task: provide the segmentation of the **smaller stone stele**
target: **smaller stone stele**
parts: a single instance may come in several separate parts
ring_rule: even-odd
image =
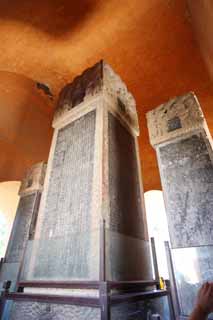
[[[186,135],[190,132],[200,130],[205,127],[205,120],[200,106],[197,98],[194,93],[191,92],[187,94],[182,96],[176,97],[163,104],[151,111],[146,114],[148,124],[148,128],[150,140],[152,146],[156,146],[160,144],[165,143],[170,140]]]
[[[139,126],[135,100],[131,93],[128,90],[125,84],[107,63],[101,60],[93,66],[84,71],[81,75],[76,77],[73,81],[65,86],[60,93],[53,121],[53,126],[55,127],[57,122],[74,112],[78,109],[84,106],[85,108],[85,103],[89,103],[98,97],[110,100],[110,104],[135,131],[138,136],[139,134]]]
[[[19,191],[19,196],[24,196],[35,192],[36,191],[42,191],[45,177],[46,170],[46,166],[47,166],[45,162],[41,162],[34,165],[29,169],[27,171],[25,178],[22,180],[21,185]]]

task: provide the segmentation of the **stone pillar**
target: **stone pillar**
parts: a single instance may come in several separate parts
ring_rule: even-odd
[[[198,101],[196,97],[192,92],[183,96],[175,98],[151,111],[147,115],[149,133],[151,143],[156,150],[161,177],[165,203],[167,213],[170,238],[176,272],[181,309],[182,314],[189,314],[194,302],[194,297],[199,286],[204,280],[213,280],[213,257],[211,245],[213,245],[213,159],[212,139],[203,114]]]
[[[144,207],[143,190],[142,186],[137,138],[139,131],[135,101],[118,75],[116,75],[109,65],[101,61],[76,78],[61,91],[53,122],[54,134],[48,164],[47,171],[36,230],[34,253],[29,262],[29,272],[25,274],[28,280],[143,280],[151,278],[151,273]],[[101,229],[105,223],[106,228],[105,233],[105,246],[103,242],[103,233]]]
[[[45,175],[46,165],[42,162],[31,167],[27,172],[26,176],[23,180],[20,187],[19,194],[20,198],[8,245],[4,261],[0,273],[0,281],[11,280],[15,283],[22,260],[26,245],[28,240],[34,238],[35,227],[43,184]]]

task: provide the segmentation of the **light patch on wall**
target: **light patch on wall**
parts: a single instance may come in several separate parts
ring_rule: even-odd
[[[190,247],[192,248],[182,249],[176,249],[174,263],[176,269],[178,273],[177,282],[178,280],[180,287],[183,281],[187,283],[192,285],[199,284],[200,281],[199,276],[199,258],[197,252],[197,248],[196,248]],[[211,279],[207,279],[210,280],[211,282]]]
[[[19,200],[18,191],[20,187],[20,182],[18,181],[11,181],[7,182],[4,182],[0,183],[0,257],[4,257],[7,246],[7,245],[12,227],[16,212]]]
[[[167,220],[162,191],[158,190],[152,190],[144,193],[145,203],[147,219],[149,237],[154,237],[155,241],[157,257],[159,270],[159,274],[165,279],[169,278],[167,265],[166,254],[165,250],[164,241],[169,241],[169,237],[168,226]]]
[[[5,216],[3,212],[0,211],[0,257],[3,257],[5,254],[6,246],[8,238],[9,229],[9,225]]]

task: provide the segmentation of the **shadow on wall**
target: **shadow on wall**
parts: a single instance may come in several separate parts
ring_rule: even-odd
[[[4,182],[0,183],[0,258],[4,257],[7,245],[12,227],[16,212],[19,200],[18,192],[21,184],[19,181],[11,181],[7,182]]]
[[[53,111],[49,97],[36,87],[36,82],[21,75],[14,73],[0,71],[0,146],[1,150],[0,165],[0,181],[19,180],[21,181],[27,169],[37,162],[43,161],[47,160],[51,141],[52,133],[51,123]]]
[[[97,5],[99,1],[97,0],[82,0],[78,1],[64,0],[49,0],[45,1],[41,0],[34,1],[24,0],[14,0],[12,4],[7,1],[1,1],[0,8],[0,18],[6,20],[10,20],[19,21],[25,24],[33,25],[32,26],[50,34],[57,37],[62,35],[73,30],[80,23],[88,17]]]

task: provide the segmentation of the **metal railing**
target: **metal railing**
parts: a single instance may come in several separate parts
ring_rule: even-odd
[[[1,294],[1,318],[4,312],[4,307],[7,301],[21,302],[19,301],[50,303],[90,307],[95,308],[100,308],[101,312],[101,320],[110,320],[111,314],[111,308],[112,306],[124,303],[132,303],[164,297],[168,297],[168,302],[171,314],[169,319],[173,319],[171,300],[169,299],[170,295],[170,290],[160,290],[156,287],[160,284],[154,280],[148,281],[123,281],[119,282],[113,281],[79,281],[65,282],[31,281],[19,282],[17,292],[9,292],[10,283],[9,281],[5,282],[4,290]],[[25,288],[36,288],[79,289],[97,289],[99,293],[98,297],[83,297],[67,295],[48,294],[24,293]],[[143,291],[146,289],[152,285],[153,290]],[[120,293],[114,293],[115,288]],[[134,292],[130,290],[134,288]]]

